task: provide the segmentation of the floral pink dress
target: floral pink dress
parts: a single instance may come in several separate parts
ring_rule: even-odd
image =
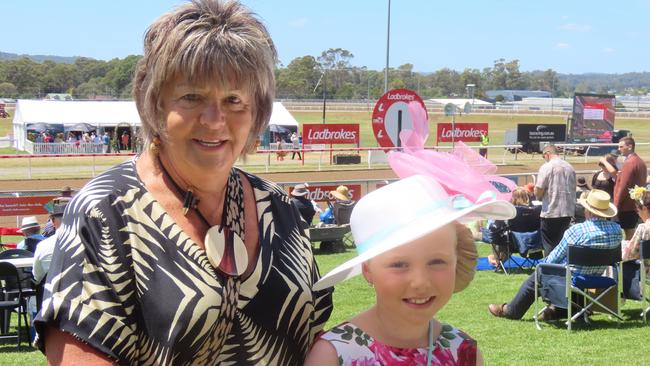
[[[399,348],[381,343],[370,336],[361,329],[348,322],[344,322],[321,335],[320,338],[329,341],[336,349],[340,366],[425,366],[427,362],[427,348]],[[443,323],[440,336],[436,339],[431,365],[476,365],[477,342],[458,329]]]

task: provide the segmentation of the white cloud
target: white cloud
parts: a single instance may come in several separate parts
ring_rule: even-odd
[[[592,27],[590,25],[586,24],[567,23],[560,26],[559,29],[567,31],[576,32],[587,32],[591,31]]]
[[[308,22],[308,19],[306,18],[299,18],[290,22],[289,25],[294,28],[301,28],[305,27]]]
[[[570,48],[570,45],[567,43],[563,43],[561,42],[556,44],[556,47],[562,49],[566,49]]]
[[[614,53],[615,51],[615,49],[608,47],[607,47],[603,49],[603,52],[608,53]]]

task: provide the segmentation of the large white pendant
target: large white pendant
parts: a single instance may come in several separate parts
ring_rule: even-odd
[[[248,252],[242,239],[236,234],[232,232],[226,227],[222,228],[216,224],[207,231],[204,241],[205,250],[209,261],[213,267],[225,274],[231,276],[240,276],[245,272],[248,266]]]

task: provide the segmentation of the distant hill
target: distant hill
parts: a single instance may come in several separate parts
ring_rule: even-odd
[[[0,61],[5,60],[11,60],[26,57],[36,62],[41,63],[45,61],[52,61],[58,63],[73,64],[77,58],[81,56],[75,56],[69,57],[49,55],[36,55],[18,54],[2,52],[0,50]]]

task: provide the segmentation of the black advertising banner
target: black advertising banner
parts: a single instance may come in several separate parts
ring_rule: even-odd
[[[566,125],[562,124],[517,124],[517,141],[521,143],[530,142],[538,142],[542,141],[547,142],[562,142],[566,141]]]

